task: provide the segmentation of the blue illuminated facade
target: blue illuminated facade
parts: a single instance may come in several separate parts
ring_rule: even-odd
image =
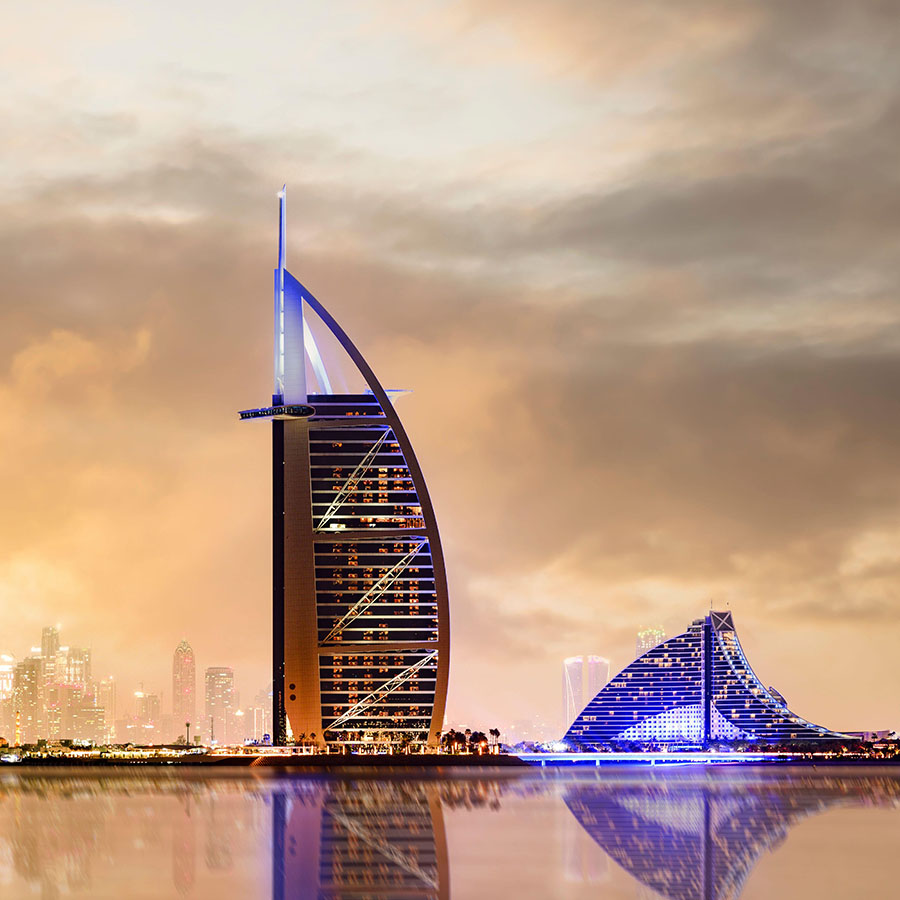
[[[623,744],[661,744],[705,748],[718,743],[749,742],[764,745],[777,745],[828,740],[851,740],[851,736],[816,725],[791,712],[778,692],[764,686],[755,675],[742,650],[730,612],[714,612],[693,622],[686,632],[668,639],[638,658],[615,677],[591,700],[566,733],[565,741],[577,749],[588,750]]]
[[[674,772],[606,777],[601,783],[573,785],[564,795],[566,805],[593,841],[641,884],[667,900],[736,900],[761,856],[781,845],[795,823],[833,807],[864,806],[895,808],[900,802],[900,784],[894,777],[868,775],[861,777],[819,775],[803,777],[794,772],[787,776],[760,775],[730,767],[717,773],[681,774]]]

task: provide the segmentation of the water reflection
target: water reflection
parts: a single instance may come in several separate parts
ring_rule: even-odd
[[[747,878],[760,857],[782,843],[791,827],[802,819],[836,806],[900,806],[900,781],[891,776],[801,776],[767,772],[766,776],[732,770],[723,775],[716,773],[680,776],[674,771],[636,777],[617,777],[590,784],[578,784],[565,789],[563,799],[578,822],[604,851],[639,882],[669,900],[730,900],[739,896]]]
[[[245,896],[259,896],[259,872],[266,870],[256,862],[266,844],[270,829],[268,811],[259,794],[237,779],[170,776],[163,773],[146,776],[128,773],[113,776],[45,774],[13,775],[0,779],[0,897],[37,896],[49,900],[66,895],[81,897],[116,896],[142,897],[211,896],[236,879],[246,890]]]
[[[167,772],[111,774],[0,773],[0,897],[6,897],[257,898],[268,900],[450,900],[452,870],[455,900],[500,893],[519,876],[517,897],[588,898],[607,891],[620,897],[624,875],[643,895],[678,900],[730,900],[739,896],[761,856],[779,846],[795,823],[835,807],[900,807],[900,773],[658,769],[580,772],[533,772],[431,778],[340,777]],[[888,850],[873,848],[869,858],[881,872],[896,869],[887,831]]]
[[[447,851],[439,786],[435,783],[338,781],[322,784],[290,783],[274,795],[273,868],[273,900],[346,900],[363,896],[369,900],[386,900],[400,896],[414,900],[446,900],[450,897]]]

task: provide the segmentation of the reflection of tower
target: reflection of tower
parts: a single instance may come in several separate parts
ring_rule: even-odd
[[[275,794],[273,810],[273,900],[348,900],[364,896],[373,900],[401,897],[411,900],[449,900],[449,873],[441,803],[436,783],[337,782],[326,784],[299,783]]]
[[[900,805],[900,783],[895,778],[799,776],[774,774],[697,773],[683,776],[671,771],[663,774],[626,775],[568,789],[564,797],[566,805],[590,837],[641,884],[672,900],[732,900],[740,895],[743,885],[759,858],[782,842],[793,825],[800,820],[835,805]]]
[[[567,730],[578,714],[608,681],[609,671],[609,661],[602,657],[594,655],[570,657],[564,660],[563,673],[563,731]]]
[[[196,880],[196,824],[192,809],[192,793],[185,791],[183,808],[174,814],[172,833],[172,873],[173,883],[179,895],[186,895],[191,893]]]
[[[222,810],[214,799],[208,809],[206,824],[205,862],[208,869],[215,871],[230,871],[233,867],[235,845],[238,838],[238,825],[229,810]]]
[[[182,640],[175,649],[173,660],[173,711],[174,721],[173,726],[177,734],[182,734],[186,722],[191,722],[197,725],[196,714],[196,676],[194,652],[186,640]]]
[[[563,869],[565,881],[571,883],[596,885],[609,881],[609,856],[602,851],[573,817],[567,808],[561,806],[558,811],[560,816],[558,824],[562,855]]]

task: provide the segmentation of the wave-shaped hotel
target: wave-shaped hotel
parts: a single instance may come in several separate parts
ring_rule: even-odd
[[[415,453],[390,398],[358,349],[328,311],[286,268],[286,199],[280,192],[279,252],[275,280],[274,389],[271,406],[240,412],[241,419],[272,420],[273,510],[273,696],[274,742],[281,744],[304,737],[318,744],[348,744],[380,738],[436,745],[442,727],[449,671],[449,618],[447,581],[435,515]],[[316,316],[360,373],[367,389],[356,393],[336,393],[307,315]],[[316,387],[307,390],[307,367]]]
[[[782,745],[809,742],[852,740],[852,735],[836,732],[810,722],[791,711],[782,696],[772,688],[766,688],[753,672],[741,646],[730,612],[714,612],[694,621],[684,633],[670,638],[637,658],[597,693],[571,725],[563,740],[575,748],[586,751],[624,744],[658,744],[705,748],[715,743],[749,742],[764,745]]]

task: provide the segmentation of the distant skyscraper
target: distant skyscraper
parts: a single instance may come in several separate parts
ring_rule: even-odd
[[[4,653],[0,653],[0,701],[9,699],[12,697],[15,662],[15,658],[12,654]]]
[[[64,659],[64,672],[57,672],[57,681],[73,684],[89,685],[91,681],[91,650],[87,648],[78,648],[72,647],[67,649]]]
[[[41,652],[41,656],[46,659],[54,658],[60,649],[60,645],[59,630],[57,626],[47,626],[42,629]]]
[[[23,743],[34,743],[40,735],[41,715],[42,660],[37,657],[28,657],[15,666],[13,680],[13,713],[18,715],[18,725]]]
[[[194,652],[186,640],[182,640],[175,649],[173,661],[173,704],[174,726],[177,733],[181,734],[186,722],[191,722],[195,727],[197,734],[201,729],[196,717],[196,677]]]
[[[96,691],[96,703],[103,711],[104,741],[109,742],[115,740],[116,706],[117,698],[116,681],[111,677],[103,679],[98,683]]]
[[[267,734],[271,740],[273,733],[272,700],[272,691],[271,687],[260,690],[256,695],[251,706],[246,709],[245,727],[247,734],[243,736],[258,741],[262,741]]]
[[[206,699],[206,715],[202,730],[208,733],[211,739],[220,744],[228,743],[231,737],[234,708],[234,679],[232,667],[211,667],[206,669],[205,677]]]
[[[57,682],[57,669],[60,664],[59,656],[61,652],[59,630],[56,626],[47,626],[42,629],[40,656],[42,661],[40,678],[41,684],[41,694],[49,685]],[[32,653],[36,653],[36,648],[32,648]]]
[[[53,682],[46,687],[43,700],[44,714],[42,736],[54,740],[64,739],[75,740],[95,739],[92,726],[88,729],[85,724],[88,719],[93,724],[94,718],[88,711],[94,708],[93,697],[87,692],[83,683],[69,682]]]
[[[588,702],[593,698],[608,681],[609,671],[609,661],[602,657],[594,655],[570,657],[564,660],[563,679],[563,728],[567,730],[577,716]]]
[[[246,709],[245,726],[244,726],[247,731],[246,737],[251,738],[256,741],[262,741],[267,734],[271,738],[272,728],[271,706],[268,705],[264,706],[254,706]]]
[[[136,714],[140,724],[147,728],[154,728],[159,725],[160,717],[160,698],[158,694],[140,691],[135,692],[136,704]]]
[[[0,652],[0,736],[12,741],[14,736],[13,707],[13,688],[15,664],[14,655]]]
[[[666,631],[661,627],[648,627],[641,630],[637,633],[636,646],[636,658],[642,655],[662,643],[666,638]]]

